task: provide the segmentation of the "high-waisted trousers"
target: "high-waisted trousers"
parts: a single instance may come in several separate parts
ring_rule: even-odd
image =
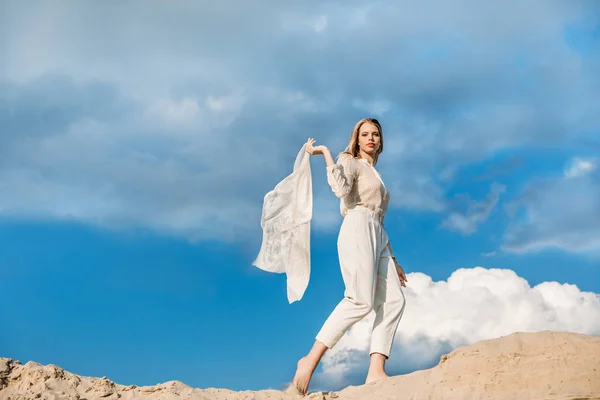
[[[389,246],[389,239],[380,218],[376,213],[365,207],[358,206],[346,212],[338,238],[338,251],[342,275],[345,286],[344,297],[327,319],[315,338],[329,348],[333,348],[349,328],[373,311],[375,315],[371,338],[370,354],[379,353],[389,358],[396,330],[405,308],[405,299]]]

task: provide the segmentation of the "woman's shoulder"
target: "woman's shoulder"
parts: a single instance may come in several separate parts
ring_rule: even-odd
[[[360,159],[356,157],[349,153],[343,152],[338,155],[338,159],[337,163],[338,165],[342,165],[346,170],[351,171],[358,173],[360,169],[360,162],[359,164]]]
[[[351,154],[346,152],[343,152],[338,155],[338,161],[346,163],[353,163],[357,161],[358,159]]]

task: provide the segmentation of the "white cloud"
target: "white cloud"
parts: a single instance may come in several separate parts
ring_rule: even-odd
[[[459,346],[520,331],[532,331],[551,330],[577,332],[596,335],[600,333],[600,295],[581,291],[575,285],[545,282],[532,287],[512,270],[476,268],[455,270],[447,281],[434,282],[428,275],[411,272],[408,276],[408,286],[405,290],[406,310],[398,328],[391,356],[388,362],[388,371],[408,371],[429,367],[438,360],[441,354]],[[315,386],[338,387],[360,383],[368,363],[370,332],[374,317],[372,312],[368,317],[351,328],[332,350],[328,351],[323,359],[322,373],[315,376]]]
[[[209,95],[201,99],[194,97],[185,97],[179,100],[164,98],[152,100],[144,112],[144,118],[151,124],[147,129],[157,130],[159,129],[170,133],[211,131],[216,128],[221,129],[228,127],[239,115],[244,106],[244,98],[242,92],[236,92],[221,96]]]
[[[465,234],[471,234],[476,231],[478,225],[486,221],[490,214],[497,204],[499,200],[500,194],[506,190],[505,186],[500,184],[494,183],[491,187],[486,200],[480,201],[472,201],[467,194],[466,198],[467,206],[467,210],[463,212],[451,211],[443,222],[441,226],[449,229],[458,231]],[[466,195],[458,196],[460,199]]]
[[[315,32],[321,32],[326,29],[326,28],[328,24],[328,20],[327,16],[323,15],[317,17],[312,24],[312,27]]]
[[[592,159],[583,159],[578,157],[573,159],[569,165],[565,167],[564,172],[564,176],[567,178],[574,178],[585,175],[591,172],[597,168],[597,164],[596,160]]]
[[[535,180],[527,186],[520,197],[507,205],[507,211],[514,216],[505,233],[503,250],[511,252],[523,252],[538,251],[551,248],[580,253],[600,253],[600,182],[600,171],[593,167],[592,161],[581,158],[575,158],[566,165],[564,175],[542,180]]]
[[[159,99],[154,102],[147,108],[146,117],[152,119],[158,119],[163,121],[169,126],[179,127],[188,126],[196,122],[200,112],[200,108],[197,99],[185,98],[179,101],[175,101],[168,99]]]
[[[209,108],[214,111],[239,111],[242,109],[244,101],[242,93],[234,93],[234,94],[226,96],[217,97],[213,96],[209,96],[207,99],[207,103]]]

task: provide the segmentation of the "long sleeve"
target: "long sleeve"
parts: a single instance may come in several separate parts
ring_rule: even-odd
[[[342,155],[338,160],[338,161],[335,165],[326,167],[327,171],[327,181],[333,191],[338,198],[342,198],[348,195],[352,189],[358,173],[356,162],[352,156],[346,155]]]

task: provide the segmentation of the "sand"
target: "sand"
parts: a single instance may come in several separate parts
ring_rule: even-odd
[[[539,332],[535,333],[515,333],[500,338],[482,341],[469,346],[461,347],[441,357],[439,364],[431,369],[419,371],[360,386],[352,386],[338,392],[310,393],[305,398],[322,400],[407,399],[573,399],[600,399],[600,337],[573,333],[557,332]],[[105,378],[85,377],[73,374],[55,365],[43,365],[33,362],[23,363],[7,358],[0,358],[0,400],[40,399],[66,399],[93,400],[97,399],[192,400],[278,400],[297,399],[301,397],[274,390],[250,391],[237,392],[224,389],[203,389],[193,388],[178,381],[171,381],[153,386],[126,386],[117,384]]]

